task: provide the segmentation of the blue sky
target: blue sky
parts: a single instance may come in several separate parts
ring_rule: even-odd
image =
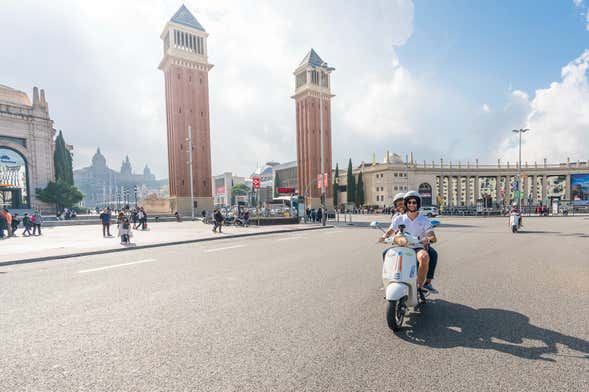
[[[437,74],[442,82],[480,100],[496,104],[504,100],[505,92],[512,86],[529,93],[559,78],[561,67],[572,59],[577,57],[588,44],[589,37],[582,9],[574,5],[573,1],[564,0],[506,1],[485,1],[454,0],[450,1],[415,1],[414,32],[410,39],[397,52],[402,63],[417,73]]]
[[[499,158],[513,162],[516,154],[511,128],[533,128],[524,141],[524,161],[589,160],[589,35],[587,17],[588,0],[496,1],[439,0],[424,1],[400,0],[323,0],[187,0],[183,1],[208,32],[209,61],[215,65],[209,74],[213,174],[229,171],[248,176],[259,163],[270,161],[286,162],[296,159],[294,80],[292,73],[311,47],[336,69],[332,78],[333,162],[345,166],[350,156],[355,163],[382,159],[387,150],[404,155],[413,152],[417,160],[474,161],[493,163]],[[99,146],[111,167],[118,169],[128,153],[135,170],[141,170],[147,162],[159,178],[167,176],[166,130],[163,73],[157,68],[162,56],[161,30],[182,3],[176,0],[103,0],[99,2],[70,0],[3,0],[0,16],[0,46],[7,55],[0,64],[0,83],[31,93],[34,85],[45,89],[55,129],[62,129],[68,142],[74,145],[74,167],[87,166]]]

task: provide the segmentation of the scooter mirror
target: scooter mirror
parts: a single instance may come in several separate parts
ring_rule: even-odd
[[[379,228],[378,222],[375,221],[370,223],[370,227],[374,228],[375,229]]]
[[[434,220],[433,220],[430,222],[433,227],[436,227],[440,225],[440,221]]]

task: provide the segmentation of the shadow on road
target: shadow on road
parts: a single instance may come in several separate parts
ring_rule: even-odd
[[[464,305],[452,303],[442,300],[433,300],[428,303],[426,311],[421,317],[408,319],[407,323],[409,327],[399,332],[398,337],[415,344],[436,348],[466,347],[470,348],[494,350],[527,359],[540,360],[555,362],[552,358],[542,357],[548,354],[559,355],[557,344],[563,345],[573,350],[583,353],[583,356],[571,355],[589,360],[589,342],[582,339],[561,334],[557,332],[532,325],[527,316],[513,311],[498,309],[476,309]],[[524,342],[529,339],[533,342]]]
[[[522,230],[518,230],[518,234],[561,234],[563,233],[552,231],[535,230],[531,230],[521,229]]]

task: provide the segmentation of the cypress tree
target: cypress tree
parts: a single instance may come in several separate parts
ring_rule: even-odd
[[[339,170],[337,162],[336,164],[335,172],[334,176],[332,192],[333,200],[333,204],[335,208],[337,208],[338,202],[338,190],[339,192],[338,186]]]
[[[274,197],[279,197],[278,188],[281,187],[280,180],[278,173],[276,173],[274,179]]]
[[[73,174],[72,157],[67,147],[61,130],[55,140],[54,157],[54,161],[55,177],[56,181],[61,181],[67,184],[72,185],[74,184],[73,178]]]
[[[356,187],[356,196],[355,200],[358,205],[361,206],[365,203],[364,196],[364,195],[363,175],[361,171],[358,177],[358,181]]]
[[[352,164],[351,159],[350,157],[347,173],[347,202],[350,203],[355,203],[355,178],[352,172]]]

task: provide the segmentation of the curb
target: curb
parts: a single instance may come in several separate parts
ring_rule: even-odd
[[[80,257],[95,255],[112,253],[159,247],[162,247],[180,245],[193,243],[213,241],[244,237],[249,237],[274,234],[294,232],[319,230],[331,228],[335,227],[331,225],[332,226],[323,226],[308,228],[285,229],[256,233],[233,234],[226,236],[177,241],[136,246],[131,248],[122,248],[106,249],[91,251],[81,252],[63,255],[48,256],[1,262],[0,263],[0,267],[46,261],[57,260]]]

